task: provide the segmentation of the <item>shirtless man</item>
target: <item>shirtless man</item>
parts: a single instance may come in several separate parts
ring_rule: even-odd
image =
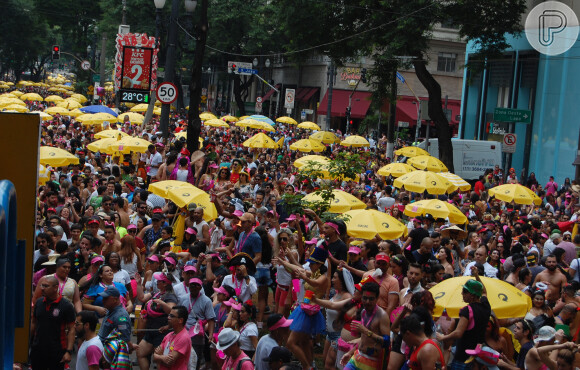
[[[120,220],[120,225],[125,228],[129,225],[130,221],[129,215],[126,210],[125,207],[125,199],[121,197],[119,197],[113,200],[113,202],[115,211],[119,214]]]
[[[535,346],[530,349],[527,354],[525,360],[525,369],[530,370],[536,370],[545,369],[544,364],[541,359],[538,353],[538,348],[554,344],[555,338],[557,335],[555,329],[549,326],[543,326],[538,332],[538,337],[534,339]],[[560,337],[559,340],[563,340]]]
[[[192,203],[188,207],[189,216],[185,219],[185,227],[188,228],[189,227],[197,229],[197,240],[203,241],[209,246],[210,242],[209,225],[203,219],[204,212],[203,208],[199,207]]]
[[[367,271],[363,276],[363,280],[370,275],[380,284],[380,293],[377,304],[382,308],[386,310],[389,315],[399,304],[399,285],[398,280],[388,273],[388,269],[390,266],[390,258],[386,253],[382,252],[377,254],[375,264],[375,270]]]
[[[361,333],[360,343],[357,349],[353,348],[342,357],[341,362],[345,370],[354,370],[364,368],[372,368],[376,369],[380,368],[381,359],[385,357],[382,351],[387,350],[390,344],[390,322],[387,312],[377,305],[380,289],[379,285],[373,282],[369,282],[362,286],[362,305],[364,309],[361,314],[361,322],[352,322],[351,327]]]
[[[546,299],[551,307],[554,307],[557,301],[560,296],[561,288],[566,284],[567,280],[565,276],[561,271],[557,269],[557,263],[555,255],[549,255],[546,259],[545,265],[546,269],[538,274],[533,284],[534,288],[537,283],[541,282],[547,285],[548,289],[546,292]]]
[[[102,255],[106,255],[111,252],[118,252],[121,247],[121,243],[116,237],[116,230],[113,222],[106,222],[104,228],[105,237],[105,241],[104,245],[102,249]]]

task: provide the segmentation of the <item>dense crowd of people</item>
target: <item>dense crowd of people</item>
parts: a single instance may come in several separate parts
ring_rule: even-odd
[[[307,208],[297,214],[289,211],[284,194],[307,195],[317,190],[319,179],[299,181],[293,162],[305,154],[289,150],[290,143],[311,133],[288,125],[278,125],[271,138],[284,141],[279,149],[246,149],[241,143],[255,132],[234,127],[223,129],[203,128],[201,149],[190,154],[183,139],[172,137],[184,128],[185,117],[176,115],[171,118],[171,138],[163,139],[154,123],[143,127],[129,122],[111,123],[109,128],[150,140],[148,152],[111,156],[86,149],[102,127],[84,126],[65,115],[43,123],[42,145],[60,147],[79,157],[79,164],[50,169],[50,180],[39,185],[34,265],[30,359],[32,369],[63,369],[75,356],[77,369],[124,369],[136,364],[143,370],[156,365],[158,369],[308,369],[317,368],[334,369],[571,369],[580,364],[576,356],[580,330],[580,271],[578,223],[580,185],[568,180],[560,187],[552,177],[543,187],[532,173],[523,183],[543,199],[541,205],[525,205],[503,202],[490,196],[487,190],[500,184],[520,182],[512,168],[505,176],[499,167],[485,171],[471,190],[438,196],[462,210],[469,223],[457,226],[427,214],[420,217],[407,217],[404,206],[432,196],[408,192],[394,187],[392,178],[377,175],[378,169],[392,160],[385,156],[386,138],[378,139],[370,148],[352,149],[330,144],[322,155],[332,158],[344,150],[361,153],[366,163],[357,180],[336,182],[335,186],[357,197],[370,208],[387,213],[407,225],[408,233],[395,240],[351,238],[345,222],[339,217],[328,219]],[[524,317],[497,318],[487,298],[486,284],[479,276],[506,281],[531,298],[531,308]],[[182,207],[147,190],[149,185],[164,180],[185,181],[209,193],[219,216],[211,220],[207,209],[193,202]],[[429,289],[442,281],[459,276],[474,276],[463,285],[464,306],[456,318],[434,316],[435,300]]]

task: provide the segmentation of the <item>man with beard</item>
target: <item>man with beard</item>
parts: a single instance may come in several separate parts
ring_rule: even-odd
[[[551,307],[555,307],[554,306],[559,297],[560,299],[560,294],[562,287],[567,281],[566,277],[561,271],[557,269],[557,261],[555,255],[548,255],[546,259],[545,265],[546,269],[538,274],[535,279],[533,285],[535,287],[537,283],[541,283],[546,284],[548,288],[546,292],[546,299]]]
[[[76,368],[78,370],[100,370],[99,364],[104,348],[102,343],[96,333],[96,328],[98,321],[96,314],[92,311],[82,311],[77,314],[75,325],[76,337],[82,339],[83,341],[77,353]]]

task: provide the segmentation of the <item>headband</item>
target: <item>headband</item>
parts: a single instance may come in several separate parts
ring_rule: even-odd
[[[339,229],[338,225],[332,222],[326,222],[326,225],[328,225],[333,228],[336,232],[336,233],[340,235]]]

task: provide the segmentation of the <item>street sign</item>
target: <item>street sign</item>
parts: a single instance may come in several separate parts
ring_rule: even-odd
[[[88,93],[89,95],[93,95],[94,89],[93,85],[89,85],[88,88]]]
[[[83,60],[81,64],[81,68],[86,71],[90,69],[90,61],[86,60]]]
[[[238,68],[237,71],[238,74],[243,75],[247,75],[258,74],[258,70],[249,68]]]
[[[262,103],[260,102],[256,102],[255,105],[255,111],[257,112],[261,112],[262,110]]]
[[[251,64],[253,63],[242,62],[232,61],[228,61],[228,72],[232,71],[237,74],[247,75],[251,75],[253,73],[250,73],[240,72],[240,69],[245,70],[252,70],[253,65]]]
[[[505,134],[503,139],[502,148],[502,152],[509,153],[515,153],[516,148],[517,138],[516,134],[510,134],[512,133],[508,134]]]
[[[531,123],[532,110],[515,109],[503,108],[494,108],[493,121],[507,122],[526,123]]]
[[[306,114],[307,114],[305,110],[302,110],[301,113],[301,120],[305,120],[306,118]]]
[[[256,102],[258,103],[262,103],[262,98],[263,97],[259,96],[256,98]]]
[[[402,121],[398,121],[398,127],[401,128],[408,128],[410,126],[409,122]]]
[[[100,82],[100,75],[96,74],[92,76],[93,83],[94,82]]]
[[[303,109],[303,111],[307,114],[313,114],[314,112],[314,110],[312,109]]]
[[[158,100],[165,104],[170,104],[174,102],[177,98],[178,93],[177,88],[173,83],[169,82],[162,82],[158,87],[156,93]]]
[[[294,108],[295,96],[295,89],[286,89],[285,98],[284,107],[288,109],[292,109]]]

